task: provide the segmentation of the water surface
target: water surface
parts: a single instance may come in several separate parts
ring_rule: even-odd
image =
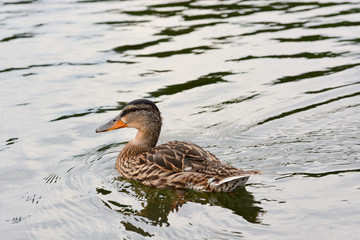
[[[0,3],[0,99],[0,154],[1,158],[0,179],[1,234],[4,239],[305,239],[356,239],[359,235],[360,145],[360,54],[360,4],[356,1],[114,1],[35,0],[25,1],[9,0]],[[174,140],[190,140],[211,151],[223,161],[240,168],[262,170],[263,175],[250,177],[246,188],[235,193],[201,193],[190,191],[181,192],[148,188],[138,183],[121,178],[114,168],[115,159],[119,151],[136,134],[133,129],[125,129],[104,134],[95,134],[95,128],[116,115],[126,103],[137,98],[148,98],[156,102],[162,113],[164,124],[159,143]]]

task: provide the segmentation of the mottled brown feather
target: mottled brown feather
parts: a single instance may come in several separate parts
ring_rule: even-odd
[[[258,174],[258,171],[245,171],[235,168],[230,165],[222,163],[212,154],[208,151],[204,150],[196,144],[190,142],[172,141],[167,143],[160,145],[140,154],[131,156],[129,152],[133,153],[137,151],[133,149],[120,153],[116,165],[117,170],[125,177],[135,179],[149,186],[163,188],[167,187],[178,188],[192,188],[196,190],[207,191],[232,191],[244,185],[251,174]],[[234,179],[227,184],[219,186],[215,185],[221,180],[238,175],[238,180]],[[241,179],[241,184],[238,183]]]
[[[164,168],[167,170],[178,172],[183,171],[187,167],[192,167],[194,172],[202,168],[204,162],[214,162],[212,161],[220,162],[214,155],[209,152],[204,150],[195,144],[190,142],[172,141],[165,144],[160,145],[152,149],[146,153],[144,153],[144,156],[138,156],[144,158],[149,162],[153,162],[159,166]]]

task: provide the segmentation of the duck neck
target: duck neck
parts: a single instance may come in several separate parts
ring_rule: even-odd
[[[123,151],[129,151],[129,153],[136,155],[147,151],[154,147],[155,147],[159,137],[161,129],[161,125],[159,126],[155,126],[151,128],[148,128],[138,129],[138,131],[135,138],[128,143],[124,148]]]

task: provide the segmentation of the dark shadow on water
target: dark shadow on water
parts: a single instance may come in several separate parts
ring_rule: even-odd
[[[360,38],[354,38],[352,39],[345,39],[338,41],[341,42],[349,42],[351,44],[359,44],[360,42]]]
[[[331,52],[327,51],[329,52],[317,52],[319,53],[305,52],[300,53],[285,55],[273,55],[255,56],[251,55],[244,57],[236,59],[228,60],[226,61],[240,61],[256,59],[273,58],[277,59],[296,58],[316,59],[323,58],[332,58],[339,57],[349,52],[335,53]]]
[[[1,144],[0,147],[0,152],[5,150],[9,148],[10,145],[12,145],[17,142],[19,138],[15,137],[11,138],[10,138],[5,141],[5,145]]]
[[[298,113],[312,109],[324,105],[337,101],[344,99],[349,98],[355,97],[360,95],[360,92],[355,92],[355,93],[347,95],[341,96],[334,98],[321,102],[313,104],[300,108],[288,111],[272,117],[270,117],[262,121],[257,123],[256,125],[261,125],[268,122],[279,119]]]
[[[31,33],[18,33],[20,34],[15,34],[9,37],[4,38],[0,40],[0,42],[6,42],[18,39],[25,38],[31,38],[35,36],[35,34]]]
[[[50,122],[54,122],[62,120],[64,120],[72,118],[81,117],[91,114],[95,114],[109,112],[115,111],[120,112],[125,106],[128,102],[117,102],[117,105],[115,106],[102,106],[94,108],[90,108],[82,111],[72,113],[60,116],[60,117],[50,120]],[[158,101],[153,101],[154,103],[158,103]]]
[[[111,196],[111,191],[103,188],[97,188],[98,195],[106,196],[107,200],[102,200],[105,206],[126,216],[136,216],[141,217],[142,222],[156,226],[170,226],[168,219],[168,215],[172,212],[180,212],[183,205],[191,202],[203,205],[218,206],[226,209],[230,209],[233,213],[241,217],[250,223],[261,224],[261,217],[266,211],[260,207],[260,202],[255,200],[254,196],[244,188],[236,192],[228,193],[197,192],[190,190],[157,189],[146,186],[133,180],[127,180],[120,177],[115,181],[119,193],[126,195],[141,202],[141,209],[135,210],[130,206],[114,200],[108,200]],[[124,226],[129,228],[142,235],[150,233],[144,233],[142,229],[128,222],[121,222]]]
[[[201,54],[207,51],[208,50],[218,49],[218,48],[210,46],[199,46],[195,47],[187,48],[177,50],[169,51],[158,52],[147,54],[140,54],[135,56],[138,57],[154,57],[161,58],[170,57],[174,55],[191,54]]]
[[[128,20],[126,21],[110,21],[98,22],[95,24],[103,24],[107,25],[123,27],[124,26],[132,26],[143,23],[150,22],[145,20],[137,21],[132,21]]]
[[[352,14],[356,14],[360,13],[360,8],[352,8],[350,9],[341,11],[331,14],[319,15],[315,17],[332,17],[342,15],[340,16]]]
[[[324,40],[337,38],[338,37],[334,37],[319,35],[305,35],[307,36],[303,36],[295,38],[274,38],[274,40],[277,40],[281,42],[311,42]]]
[[[168,27],[160,31],[159,33],[155,34],[156,35],[176,36],[187,34],[188,34],[198,29],[201,29],[205,27],[212,26],[216,26],[214,25],[225,23],[223,22],[218,22],[218,21],[216,22],[206,23],[202,24],[198,24],[187,26],[180,26]]]
[[[99,64],[97,63],[84,63],[66,62],[59,62],[61,63],[45,64],[41,64],[31,65],[24,67],[13,67],[4,69],[0,69],[0,73],[7,72],[23,70],[29,70],[35,68],[53,67],[60,66],[90,66]]]
[[[14,5],[29,4],[34,3],[38,1],[39,0],[25,0],[23,1],[9,1],[2,3],[5,5]]]
[[[144,49],[151,46],[157,45],[163,42],[168,42],[172,39],[168,38],[162,38],[164,39],[160,39],[152,41],[141,43],[140,44],[126,45],[115,47],[113,50],[118,53],[122,53],[129,50],[137,50]]]
[[[282,176],[275,179],[278,180],[295,176],[301,176],[311,178],[316,178],[325,177],[331,175],[340,175],[346,173],[356,173],[360,172],[360,169],[352,169],[348,170],[342,170],[332,171],[320,173],[310,173],[302,172],[290,173],[282,174]]]
[[[240,103],[251,100],[258,97],[260,94],[258,93],[247,96],[242,96],[225,101],[217,104],[200,107],[204,110],[202,110],[196,113],[196,114],[200,114],[208,112],[216,112],[220,111],[224,109],[229,105]],[[210,110],[205,110],[205,109],[209,109]]]
[[[337,89],[344,87],[350,86],[358,84],[360,84],[360,81],[352,83],[351,83],[338,86],[334,87],[325,88],[320,90],[314,91],[308,91],[304,93],[306,94],[315,94],[324,92],[332,90]]]
[[[165,95],[171,95],[187,90],[202,86],[216,83],[221,82],[227,82],[229,81],[223,79],[224,76],[235,74],[232,72],[216,72],[214,73],[210,73],[206,75],[202,76],[195,80],[188,81],[184,83],[177,84],[165,86],[165,87],[152,92],[147,93],[151,96],[148,97],[159,97]]]
[[[285,76],[281,78],[278,79],[272,83],[272,85],[281,84],[289,82],[296,82],[304,79],[308,79],[312,78],[325,76],[339,72],[341,72],[355,67],[360,66],[360,63],[356,63],[354,64],[350,64],[337,66],[328,68],[324,70],[323,70],[308,72],[293,76]]]
[[[258,4],[241,1],[235,2],[216,2],[204,4],[199,1],[189,1],[161,2],[146,6],[144,6],[138,10],[120,10],[121,13],[128,15],[131,17],[137,17],[139,16],[148,18],[149,17],[166,18],[174,16],[180,16],[185,21],[193,21],[227,19],[236,17],[252,15],[260,13],[278,11],[286,13],[293,13],[298,12],[344,5],[350,5],[355,3],[343,1],[345,2],[323,2],[311,1],[307,2],[299,1],[288,1],[262,2]],[[316,17],[331,17],[340,15],[355,14],[359,12],[358,8],[355,7],[348,10],[341,11],[328,15],[321,15]],[[79,3],[108,2],[108,0],[80,0]],[[182,31],[173,31],[170,28],[169,36],[175,33],[175,35],[182,34]],[[103,22],[106,24],[123,24],[123,22]],[[347,22],[341,22],[340,25],[348,26]],[[340,24],[335,24],[334,27],[338,26]],[[184,32],[191,30],[191,27]],[[355,23],[350,23],[351,27]]]
[[[152,8],[148,8],[144,10],[130,11],[123,11],[124,14],[127,14],[133,16],[150,16],[165,17],[169,17],[177,15],[178,12],[181,12],[181,10],[180,10],[160,11]]]
[[[125,228],[128,232],[129,231],[135,232],[145,237],[150,237],[154,236],[154,234],[150,234],[150,233],[144,230],[140,227],[137,227],[131,223],[126,221],[121,221],[121,223]]]
[[[95,113],[103,113],[111,111],[118,111],[122,110],[127,103],[125,102],[117,102],[118,105],[117,106],[109,107],[105,107],[101,106],[101,107],[87,109],[81,112],[78,112],[64,115],[54,119],[50,120],[50,122],[52,122],[69,119],[69,118],[80,117],[90,114]]]
[[[360,22],[345,21],[341,21],[341,22],[325,24],[323,24],[311,26],[309,28],[313,29],[324,28],[328,28],[345,27],[351,27],[360,26]]]
[[[302,22],[285,23],[271,22],[260,22],[252,23],[259,25],[264,26],[264,29],[260,29],[255,31],[250,32],[239,35],[240,36],[251,36],[263,33],[269,33],[283,31],[291,29],[299,28],[303,28],[305,24],[309,23],[306,21]]]
[[[139,62],[131,61],[124,61],[118,60],[120,61],[114,60],[107,60],[107,63],[113,63],[128,64],[135,64]]]

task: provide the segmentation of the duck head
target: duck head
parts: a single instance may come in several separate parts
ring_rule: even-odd
[[[110,131],[116,129],[129,127],[130,128],[135,128],[139,131],[136,137],[133,141],[136,142],[140,142],[147,145],[155,146],[159,136],[161,130],[162,120],[160,112],[158,108],[152,101],[145,99],[138,99],[128,103],[119,114],[108,122],[102,125],[96,129],[97,133]]]

